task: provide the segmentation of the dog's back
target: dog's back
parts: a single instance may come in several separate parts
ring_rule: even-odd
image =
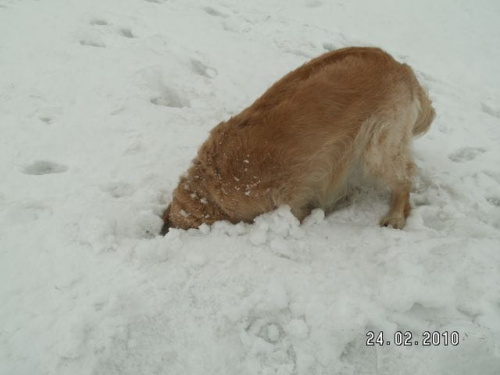
[[[408,195],[414,168],[409,147],[412,136],[426,131],[435,115],[430,101],[408,65],[398,63],[388,54],[378,48],[347,48],[322,55],[283,77],[247,109],[213,129],[208,140],[202,145],[192,166],[175,191],[165,221],[169,225],[186,228],[225,219],[233,222],[250,221],[258,215],[271,210],[282,204],[289,204],[293,213],[301,220],[315,207],[329,208],[341,195],[353,170],[386,183],[393,190],[393,203],[389,213],[380,224],[402,227],[409,212]]]

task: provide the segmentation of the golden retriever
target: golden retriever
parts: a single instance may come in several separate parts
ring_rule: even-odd
[[[410,212],[409,194],[415,170],[410,148],[412,137],[427,131],[435,115],[431,101],[408,65],[399,63],[382,49],[365,47],[352,47],[337,50],[317,57],[288,74],[273,85],[249,107],[230,119],[217,125],[202,146],[187,173],[182,177],[163,216],[164,221],[163,234],[171,227],[186,229],[223,220],[233,222],[251,222],[257,216],[283,205],[289,205],[293,214],[302,221],[315,206],[328,210],[341,198],[353,176],[361,174],[388,186],[392,193],[392,201],[389,211],[380,221],[380,225],[402,229]]]

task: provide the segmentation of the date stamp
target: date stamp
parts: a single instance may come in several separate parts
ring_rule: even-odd
[[[440,346],[458,346],[460,342],[460,334],[456,331],[425,331],[420,335],[415,335],[410,331],[397,331],[391,336],[386,334],[382,331],[375,332],[369,330],[366,334],[366,346],[421,346],[425,347]]]

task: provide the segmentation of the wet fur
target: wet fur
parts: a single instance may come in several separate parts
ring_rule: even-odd
[[[410,212],[409,193],[415,170],[410,148],[412,138],[427,131],[434,117],[434,110],[428,97],[408,65],[399,63],[381,49],[354,47],[330,52],[316,58],[288,74],[271,87],[249,107],[227,121],[217,125],[200,149],[197,156],[173,193],[172,201],[164,214],[164,233],[171,227],[187,229],[221,220],[250,222],[258,215],[284,204],[290,205],[293,214],[300,220],[304,219],[314,207],[329,209],[342,197],[353,176],[361,174],[388,186],[392,192],[391,210],[380,221],[381,225],[402,228]]]

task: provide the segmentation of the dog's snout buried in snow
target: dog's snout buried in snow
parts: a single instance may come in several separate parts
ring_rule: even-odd
[[[427,131],[435,115],[430,99],[408,65],[399,63],[380,48],[352,47],[329,52],[314,59],[286,75],[272,86],[250,106],[237,115],[217,125],[202,146],[188,171],[181,179],[164,214],[164,234],[170,227],[186,229],[223,220],[234,222],[250,222],[257,216],[285,204],[290,206],[293,214],[302,221],[315,206],[328,210],[343,196],[352,176],[361,174],[368,180],[375,180],[389,187],[392,193],[392,200],[389,211],[380,221],[380,225],[403,228],[410,211],[409,195],[413,176],[416,171],[410,148],[412,138]]]

